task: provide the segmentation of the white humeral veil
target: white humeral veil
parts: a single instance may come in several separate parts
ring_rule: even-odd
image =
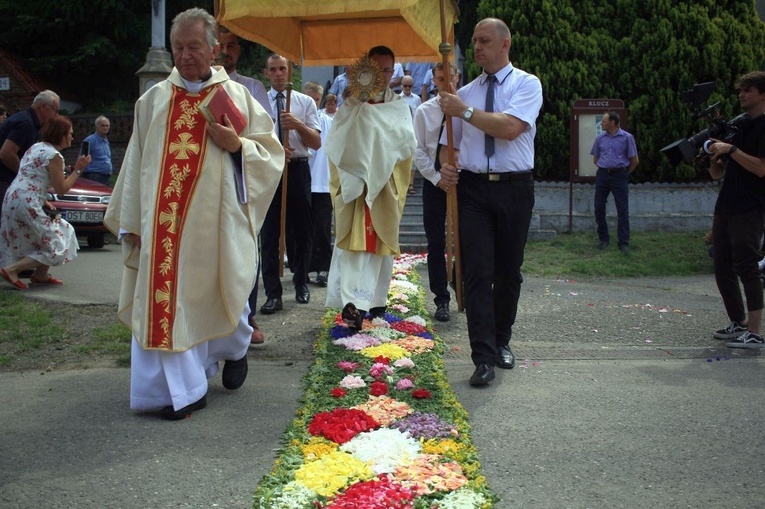
[[[340,308],[351,301],[358,309],[366,310],[386,305],[394,258],[399,252],[399,225],[407,194],[412,159],[416,145],[409,105],[387,88],[374,106],[350,96],[333,119],[333,125],[327,140],[326,152],[330,163],[330,185],[335,213],[335,241],[328,281],[326,306]],[[377,239],[374,253],[366,250],[364,206],[367,206]]]

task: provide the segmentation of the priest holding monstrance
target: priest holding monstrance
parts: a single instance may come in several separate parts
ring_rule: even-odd
[[[334,117],[332,129],[327,140],[326,151],[330,165],[330,188],[335,216],[335,243],[329,275],[326,306],[342,309],[342,318],[350,328],[360,330],[367,311],[372,319],[384,315],[392,273],[394,257],[400,253],[399,228],[407,194],[411,164],[416,145],[410,109],[387,85],[392,77],[395,60],[393,52],[387,47],[377,45],[347,71],[349,83],[343,104]]]
[[[257,235],[279,181],[284,163],[284,152],[274,132],[271,117],[243,86],[229,79],[223,67],[210,67],[219,49],[216,39],[217,23],[208,12],[194,7],[178,15],[173,21],[170,38],[175,67],[168,78],[148,90],[135,104],[134,128],[105,220],[107,227],[122,238],[124,268],[118,316],[132,331],[130,408],[137,410],[158,410],[165,419],[182,419],[207,406],[207,379],[216,374],[223,360],[222,386],[231,390],[240,388],[247,375],[247,354],[252,329],[248,322],[248,297],[255,282],[257,264],[250,258],[258,252]],[[205,99],[224,90],[233,104],[215,121],[206,121],[200,109]]]

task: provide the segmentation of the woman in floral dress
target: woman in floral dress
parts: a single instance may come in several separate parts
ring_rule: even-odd
[[[75,258],[79,247],[73,227],[60,217],[50,218],[43,210],[46,200],[46,192],[51,186],[59,195],[68,192],[90,162],[90,156],[80,156],[69,176],[64,173],[64,159],[59,151],[71,145],[73,134],[71,121],[65,116],[55,116],[46,122],[41,131],[43,141],[35,144],[25,153],[21,161],[18,174],[6,193],[2,208],[2,221],[0,232],[0,276],[17,289],[24,290],[28,286],[17,277],[24,270],[35,269],[29,282],[44,285],[61,285],[62,281],[48,274],[49,267],[68,262]]]

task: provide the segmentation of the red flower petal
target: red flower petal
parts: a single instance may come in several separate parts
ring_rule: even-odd
[[[388,394],[388,387],[386,383],[380,381],[376,381],[371,383],[370,388],[370,394],[374,396],[380,396]]]
[[[340,387],[335,387],[337,388],[332,389],[331,394],[334,397],[339,398],[344,396],[348,393],[344,389]]]

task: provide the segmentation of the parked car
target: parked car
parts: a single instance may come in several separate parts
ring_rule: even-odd
[[[81,177],[67,193],[62,195],[56,194],[53,188],[49,189],[46,198],[56,209],[63,219],[71,223],[79,237],[86,237],[88,248],[102,248],[105,244],[105,236],[108,230],[103,223],[104,215],[111,198],[112,188],[108,186]]]

